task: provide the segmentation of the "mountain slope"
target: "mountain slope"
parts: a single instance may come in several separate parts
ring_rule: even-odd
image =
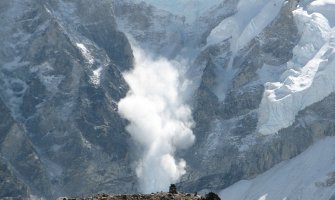
[[[109,3],[105,1],[96,2],[90,1],[50,1],[29,0],[25,1],[2,1],[1,6],[4,11],[0,21],[2,29],[0,29],[1,40],[0,73],[1,81],[0,91],[1,102],[5,102],[4,108],[9,110],[10,117],[0,116],[5,119],[0,124],[16,123],[19,130],[1,132],[2,136],[7,136],[1,143],[1,157],[8,166],[8,170],[28,188],[31,194],[52,198],[65,194],[75,195],[101,191],[110,188],[115,191],[129,191],[132,186],[115,187],[110,185],[117,185],[130,179],[132,175],[129,171],[127,153],[128,136],[124,129],[125,121],[121,119],[117,113],[117,101],[127,93],[127,87],[121,75],[121,71],[132,67],[132,51],[125,35],[117,30]],[[5,196],[17,194],[6,193]],[[26,191],[21,195],[27,195]]]
[[[94,1],[90,0],[12,0],[0,1],[0,120],[0,152],[1,178],[0,186],[6,188],[0,197],[37,195],[48,199],[64,195],[69,196],[89,195],[97,192],[122,193],[138,192],[141,187],[136,171],[139,158],[144,148],[125,128],[132,122],[120,117],[118,102],[133,92],[123,76],[138,67],[132,49],[142,49],[144,58],[151,58],[143,64],[158,66],[162,63],[173,68],[173,82],[163,89],[151,90],[162,86],[162,78],[169,78],[170,74],[163,67],[138,80],[146,80],[151,74],[158,84],[152,83],[146,88],[139,88],[140,93],[147,90],[154,98],[157,94],[165,94],[167,88],[177,88],[171,99],[191,107],[193,120],[195,125],[192,130],[196,138],[193,146],[188,149],[165,145],[163,140],[159,140],[177,159],[184,158],[187,164],[182,163],[183,174],[177,186],[186,191],[198,191],[203,189],[220,190],[228,187],[241,180],[251,179],[280,163],[299,155],[318,141],[335,135],[335,96],[333,84],[334,48],[334,21],[333,2],[326,0],[306,1],[286,0],[233,0],[211,1],[208,6],[187,2],[177,6],[165,5],[163,1],[113,0]],[[168,119],[182,112],[168,106],[167,101],[158,98],[160,103],[157,108],[169,108],[162,115]],[[186,146],[178,138],[170,137],[166,143],[174,143],[179,147]],[[259,184],[258,179],[247,183],[250,188]],[[151,109],[142,109],[138,116],[145,116]],[[140,141],[148,144],[151,140],[140,136]],[[147,108],[143,105],[136,104],[135,108]],[[330,196],[335,186],[328,187]],[[189,13],[182,12],[187,6]],[[275,171],[285,170],[275,167]],[[276,176],[277,172],[267,172]],[[147,125],[154,124],[148,120]]]
[[[335,161],[334,157],[335,153],[335,137],[327,137],[314,144],[304,152],[291,160],[285,161],[277,165],[265,173],[258,175],[255,179],[241,181],[222,191],[220,195],[222,199],[233,200],[237,199],[242,200],[248,200],[269,199],[273,200],[296,199],[301,199],[310,200],[314,199],[325,200],[329,200],[334,198],[335,190],[334,183],[335,185]]]

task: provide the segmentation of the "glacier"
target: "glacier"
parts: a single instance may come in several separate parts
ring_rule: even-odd
[[[326,18],[322,15],[318,13],[309,14],[301,8],[294,11],[294,15],[299,28],[302,35],[299,44],[294,48],[292,60],[287,63],[286,70],[281,76],[277,82],[270,82],[264,83],[266,87],[259,111],[258,131],[263,135],[276,133],[281,129],[287,127],[293,123],[296,115],[299,111],[316,102],[320,101],[331,93],[335,91],[335,67],[334,69],[335,48],[334,44],[335,38],[335,30],[330,27]]]

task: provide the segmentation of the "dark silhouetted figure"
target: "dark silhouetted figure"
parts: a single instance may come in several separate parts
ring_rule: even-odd
[[[209,192],[209,193],[205,195],[205,199],[208,200],[221,200],[219,196],[218,195],[218,194],[211,192]]]
[[[177,189],[175,184],[171,184],[169,188],[169,193],[173,194],[177,194]]]

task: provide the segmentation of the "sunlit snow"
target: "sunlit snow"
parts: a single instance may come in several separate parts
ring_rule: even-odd
[[[265,84],[265,92],[260,106],[258,128],[259,132],[263,134],[272,134],[277,132],[281,129],[287,127],[293,123],[296,115],[299,111],[316,102],[320,101],[335,90],[335,60],[335,48],[334,44],[335,36],[335,29],[331,29],[326,18],[322,15],[318,13],[309,14],[301,8],[293,12],[297,23],[302,36],[298,45],[293,50],[293,59],[287,63],[286,70],[281,76],[277,82],[269,82]]]
[[[231,47],[233,52],[235,52],[242,48],[252,39],[256,36],[276,17],[280,10],[282,6],[283,0],[244,0],[240,1],[237,7],[237,13],[233,16],[222,21],[211,33],[207,40],[209,44],[220,42],[224,39],[231,37],[233,39]]]
[[[78,47],[82,54],[89,64],[93,64],[94,63],[94,59],[90,52],[86,47],[84,44],[80,43],[76,43],[77,47]]]

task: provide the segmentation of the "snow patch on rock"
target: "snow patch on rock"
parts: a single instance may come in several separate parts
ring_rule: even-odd
[[[86,47],[84,44],[80,43],[76,43],[77,48],[78,47],[82,54],[89,64],[93,64],[94,63],[94,59],[90,52]]]
[[[48,63],[47,62],[40,65],[37,65],[31,68],[30,71],[32,73],[37,73],[38,77],[45,87],[47,91],[48,91],[53,94],[54,94],[59,90],[58,87],[65,77],[62,75],[53,75],[54,68]]]

